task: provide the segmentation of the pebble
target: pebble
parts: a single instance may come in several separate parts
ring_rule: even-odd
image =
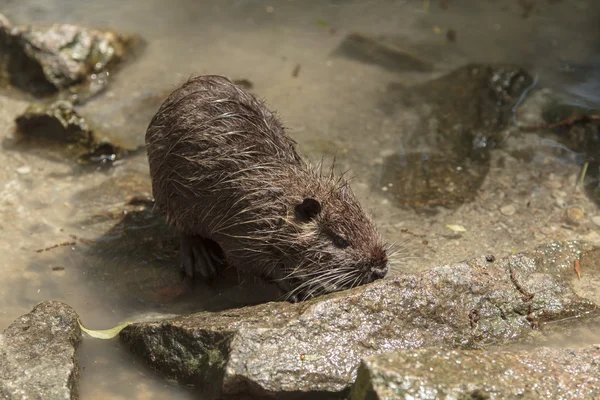
[[[511,216],[515,214],[516,213],[516,209],[514,205],[506,205],[502,207],[501,206],[500,211],[501,213],[506,216]]]
[[[564,191],[560,190],[556,190],[552,192],[552,196],[555,198],[563,198],[567,196],[567,193]]]
[[[593,223],[600,227],[600,215],[598,215],[591,218],[591,219]]]
[[[26,166],[23,166],[16,168],[16,172],[20,174],[29,174],[31,171],[32,170],[30,166],[24,165]]]
[[[592,243],[590,244],[600,245],[600,236],[597,232],[593,231],[591,231],[584,236],[584,240],[587,242]]]
[[[582,220],[584,216],[584,211],[581,207],[577,206],[570,206],[566,211],[566,213],[567,221],[573,224],[579,224]]]

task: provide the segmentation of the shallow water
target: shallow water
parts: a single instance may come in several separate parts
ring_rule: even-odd
[[[340,165],[356,175],[353,187],[389,242],[407,243],[404,259],[393,272],[413,272],[427,267],[489,253],[499,257],[553,240],[580,239],[600,242],[592,217],[599,214],[594,198],[574,187],[587,149],[562,149],[558,136],[519,133],[514,122],[537,124],[541,99],[551,95],[565,103],[598,111],[600,76],[600,4],[592,0],[533,1],[530,11],[518,1],[448,1],[445,10],[438,1],[249,1],[214,2],[193,0],[157,1],[2,0],[0,11],[16,24],[74,23],[140,34],[148,43],[142,54],[115,75],[108,92],[81,109],[123,142],[142,145],[146,126],[164,95],[194,73],[212,73],[252,81],[254,92],[277,111],[302,151],[312,158],[336,156]],[[178,280],[173,249],[162,221],[134,206],[124,205],[130,195],[151,196],[144,151],[108,172],[73,171],[72,166],[40,149],[21,149],[12,138],[13,120],[27,105],[0,96],[0,132],[3,150],[0,154],[0,220],[3,279],[0,283],[0,330],[40,301],[56,298],[74,306],[87,328],[104,329],[148,312],[175,313],[204,309],[213,310],[277,298],[271,287],[259,299],[252,288],[265,286],[247,279],[244,285],[202,288],[191,297],[177,302],[155,297],[162,286]],[[485,158],[464,164],[464,154],[450,151],[446,142],[434,143],[424,141],[435,129],[436,100],[425,96],[407,103],[397,86],[409,87],[438,78],[463,65],[471,63],[513,63],[528,71],[535,83],[516,106],[499,133],[501,146],[485,148]],[[189,398],[193,394],[164,382],[136,364],[117,343],[86,340],[80,352],[82,398]],[[360,61],[336,49],[351,31],[371,36],[385,35],[387,41],[434,65],[431,72],[399,65],[395,68]],[[458,178],[440,185],[456,192],[419,197],[419,206],[406,201],[406,191],[417,190],[399,176],[426,182],[422,176],[454,168]],[[584,211],[583,220],[574,225],[564,218],[567,210],[576,205]],[[450,224],[466,227],[462,234],[446,227]],[[123,225],[118,225],[125,209],[130,210]],[[155,246],[157,236],[165,241],[165,247]],[[447,102],[453,104],[455,93],[448,92]],[[454,42],[448,39],[448,30],[454,30]],[[443,195],[453,199],[451,204],[442,200]]]

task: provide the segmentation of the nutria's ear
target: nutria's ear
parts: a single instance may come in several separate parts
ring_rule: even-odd
[[[303,222],[308,222],[318,215],[321,211],[321,204],[316,200],[312,198],[305,198],[302,203],[297,204],[295,207],[295,217],[299,220]]]

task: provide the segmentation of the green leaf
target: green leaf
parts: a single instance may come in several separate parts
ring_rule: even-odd
[[[120,332],[120,331],[133,322],[126,322],[122,324],[109,329],[103,330],[91,330],[84,327],[78,319],[78,323],[82,331],[86,333],[92,337],[99,339],[111,339],[117,336]]]

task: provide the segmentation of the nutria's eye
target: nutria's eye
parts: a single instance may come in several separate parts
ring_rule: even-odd
[[[338,235],[334,235],[333,240],[334,245],[337,247],[342,249],[348,247],[349,245],[348,241]]]
[[[299,220],[303,222],[308,222],[316,217],[321,211],[321,204],[317,200],[310,198],[305,198],[302,203],[295,205],[295,217]]]

